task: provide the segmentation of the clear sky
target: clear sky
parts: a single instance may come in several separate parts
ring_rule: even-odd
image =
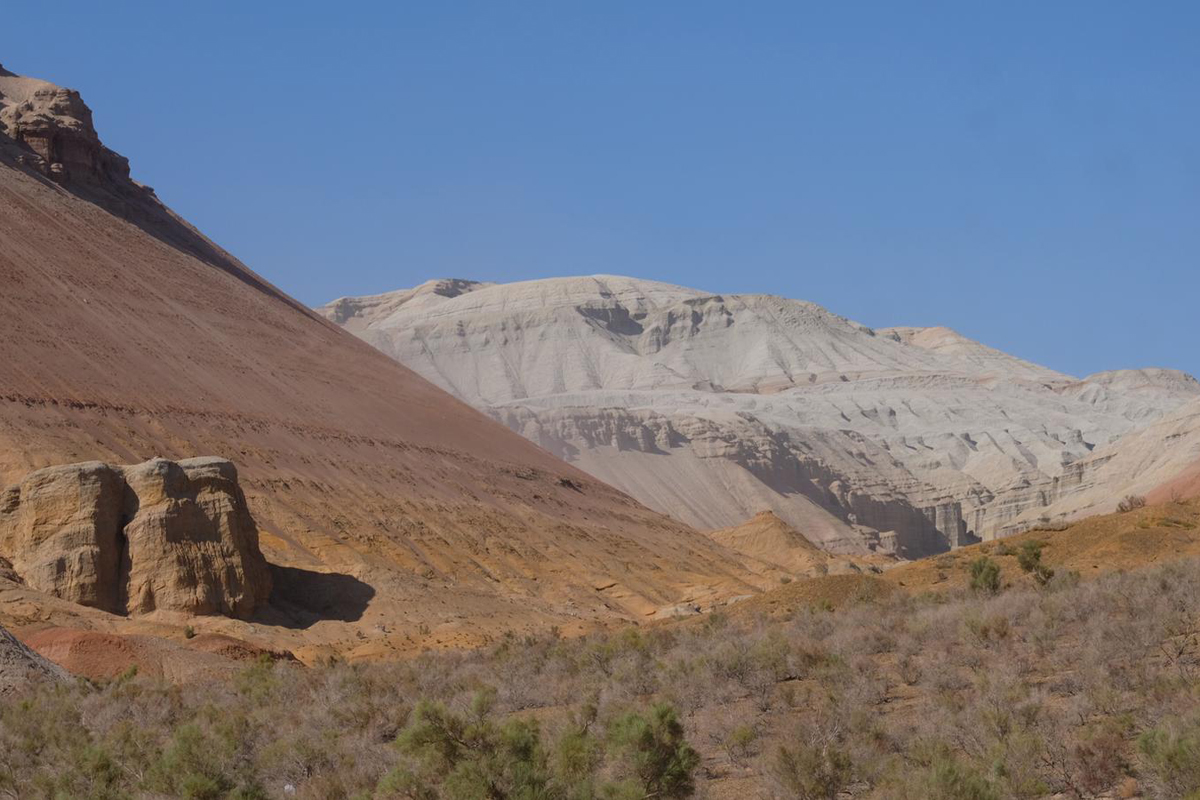
[[[452,276],[498,281],[601,272],[652,278],[719,292],[763,292],[810,300],[871,326],[944,324],[992,345],[1073,374],[1146,364],[1200,370],[1200,2],[1030,2],[735,2],[612,0],[601,2],[105,2],[9,4],[0,34],[0,60],[8,69],[81,89],[106,143],[131,158],[133,172],[185,217],[283,289],[310,304]]]

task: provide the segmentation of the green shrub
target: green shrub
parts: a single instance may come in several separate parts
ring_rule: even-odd
[[[912,765],[901,762],[882,786],[882,796],[899,800],[1001,800],[1001,793],[990,780],[973,767],[959,759],[948,746],[938,743],[930,746],[917,746],[915,755],[920,768],[914,769]]]
[[[731,761],[736,764],[742,764],[753,754],[758,736],[757,730],[752,725],[739,725],[728,732],[722,742],[724,748]]]
[[[1000,793],[984,776],[950,756],[937,758],[929,767],[924,782],[927,792],[925,796],[929,800],[1000,800]]]
[[[1041,558],[1044,543],[1036,540],[1030,540],[1023,543],[1017,554],[1018,563],[1023,572],[1032,573],[1039,586],[1045,586],[1055,574],[1053,570],[1042,563]]]
[[[469,715],[457,715],[441,704],[424,701],[414,709],[411,721],[396,739],[396,746],[411,762],[391,772],[380,784],[380,792],[423,797],[444,797],[456,800],[490,797],[504,798],[549,797],[550,774],[536,722],[512,718],[499,727],[489,718],[496,697],[493,689],[476,693]],[[431,794],[435,787],[441,787],[441,794]]]
[[[222,757],[226,750],[222,743],[195,723],[188,723],[176,729],[170,742],[158,760],[151,768],[145,780],[146,788],[155,791],[189,800],[218,800],[234,789],[236,784],[223,768]]]
[[[629,779],[642,793],[643,797],[680,798],[690,796],[694,790],[693,774],[700,761],[699,755],[686,741],[683,728],[672,705],[661,703],[653,706],[647,715],[632,712],[620,717],[610,726],[609,735],[610,745],[615,752],[624,756]]]
[[[999,565],[989,557],[981,556],[970,563],[969,567],[970,573],[970,589],[980,592],[995,593],[999,591],[1001,584],[1001,573]]]

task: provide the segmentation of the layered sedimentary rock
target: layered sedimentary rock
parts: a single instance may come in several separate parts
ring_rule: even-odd
[[[119,610],[118,581],[122,547],[119,538],[122,526],[125,485],[120,470],[98,461],[47,468],[33,472],[19,483],[0,490],[0,554],[7,558],[22,581],[31,587],[80,604],[115,612]]]
[[[76,179],[75,156],[63,163],[66,180],[48,180],[39,163],[38,140],[0,136],[0,484],[15,482],[43,466],[77,462],[132,463],[156,454],[175,461],[202,452],[234,461],[278,589],[272,625],[257,618],[252,632],[222,617],[219,630],[316,658],[336,653],[365,657],[480,643],[502,630],[525,631],[553,626],[575,632],[691,598],[706,603],[752,591],[764,581],[735,554],[544,451],[308,310],[189,226],[134,181]],[[32,589],[13,589],[0,599],[0,624],[25,625],[43,618]],[[0,106],[20,105],[46,83],[0,74]],[[94,623],[141,629],[160,620],[121,618]]]
[[[1200,383],[1172,370],[1121,371],[1076,379],[974,342],[946,328],[872,329],[805,302],[763,295],[720,295],[627,277],[597,276],[494,285],[453,279],[372,297],[342,298],[320,309],[328,318],[554,453],[649,504],[699,528],[726,528],[766,509],[824,548],[849,552],[881,548],[916,556],[1021,529],[1080,487],[1083,464],[1130,432],[1152,424],[1200,394]]]
[[[35,167],[46,176],[65,181],[117,184],[130,181],[128,160],[102,145],[93,124],[91,112],[77,91],[60,87],[41,81],[20,78],[0,68],[0,133],[26,149],[19,154],[23,163]]]
[[[123,470],[128,489],[125,506],[128,517],[124,530],[128,576],[124,581],[123,595],[128,613],[145,613],[161,608],[244,617],[268,600],[271,578],[259,547],[258,532],[238,483],[236,467],[224,459],[202,458],[174,462],[158,458]]]
[[[235,465],[222,459],[202,458],[174,462],[159,458],[131,467],[115,467],[97,462],[58,466],[35,471],[0,495],[0,552],[11,562],[13,571],[28,587],[80,604],[122,614],[141,614],[161,609],[191,613],[246,617],[267,600],[272,580],[259,546],[258,533],[238,483]]]

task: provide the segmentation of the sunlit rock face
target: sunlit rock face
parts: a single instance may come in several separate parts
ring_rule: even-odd
[[[14,75],[0,67],[0,134],[23,149],[13,151],[22,163],[60,182],[89,183],[113,186],[130,184],[128,160],[102,144],[93,124],[92,113],[77,91],[34,79]]]
[[[214,458],[197,458],[176,462],[158,458],[135,466],[117,467],[97,462],[57,466],[35,471],[0,495],[0,550],[19,579],[29,587],[80,604],[122,614],[143,614],[159,610],[246,617],[267,601],[272,579],[259,547],[258,534],[231,462]]]
[[[449,279],[373,297],[341,298],[320,310],[325,316],[543,447],[652,506],[699,528],[727,528],[767,509],[828,550],[851,552],[882,548],[917,556],[1026,528],[1051,506],[1056,516],[1071,515],[1071,494],[1091,484],[1084,466],[1127,434],[1154,424],[1200,393],[1194,378],[1171,370],[1120,371],[1077,379],[997,351],[944,328],[872,329],[805,302],[764,295],[715,295],[687,288],[623,277],[599,276],[542,280],[503,285]]]

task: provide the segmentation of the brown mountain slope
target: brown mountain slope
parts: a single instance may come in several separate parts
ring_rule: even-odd
[[[276,564],[274,614],[246,626],[293,650],[308,644],[377,655],[395,647],[473,641],[502,630],[642,615],[670,602],[746,591],[751,576],[727,550],[566,465],[305,309],[180,221],[122,170],[123,159],[100,145],[78,95],[0,70],[0,161],[0,453],[0,482],[12,482],[36,467],[93,459],[131,464],[148,458],[217,455],[237,462],[268,560]],[[229,620],[226,632],[245,633]]]

